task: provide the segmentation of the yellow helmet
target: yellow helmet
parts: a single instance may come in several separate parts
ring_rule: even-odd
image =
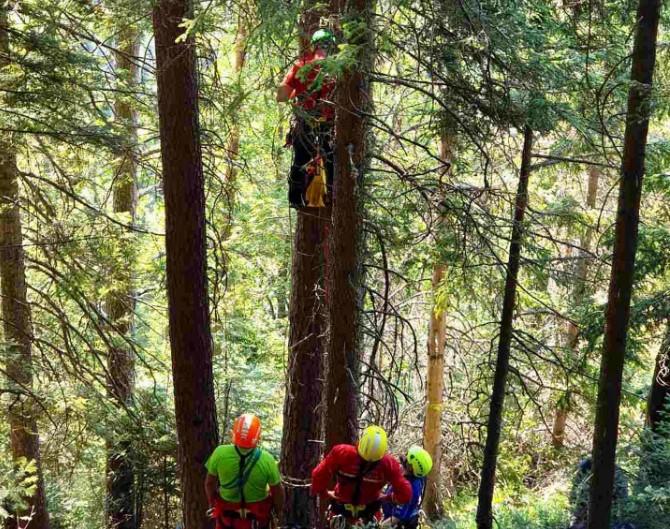
[[[418,477],[424,477],[429,474],[433,466],[433,462],[429,453],[424,449],[418,446],[411,446],[408,451],[406,458],[408,463],[411,468],[414,475]]]
[[[388,446],[387,434],[381,427],[373,425],[366,428],[360,438],[358,444],[358,454],[366,461],[372,462],[381,460],[386,453]]]

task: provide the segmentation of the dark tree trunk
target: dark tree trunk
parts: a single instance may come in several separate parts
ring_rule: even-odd
[[[339,7],[338,12],[349,18],[359,18],[367,22],[356,40],[348,42],[359,46],[359,64],[344,73],[337,83],[334,151],[335,169],[333,197],[332,226],[330,234],[326,292],[329,322],[327,367],[325,436],[326,450],[339,443],[353,442],[357,435],[358,427],[359,396],[360,332],[359,323],[363,300],[361,255],[362,249],[362,216],[360,198],[364,172],[366,165],[366,123],[362,113],[369,108],[370,95],[368,78],[364,71],[371,59],[371,42],[370,6],[367,0],[354,0]]]
[[[13,512],[7,522],[8,529],[20,529],[26,522],[19,523],[17,518],[32,515],[29,528],[44,529],[49,528],[49,523],[42,475],[36,413],[36,405],[32,391],[33,385],[33,369],[31,343],[32,337],[30,307],[27,301],[24,255],[19,204],[18,173],[13,146],[9,138],[3,136],[0,140],[0,274],[4,339],[7,344],[5,366],[8,387],[15,393],[10,400],[7,412],[10,430],[11,452],[15,463],[22,459],[35,462],[37,466],[38,485],[25,511]]]
[[[640,204],[650,110],[650,99],[656,53],[656,44],[661,4],[661,0],[640,0],[636,19],[638,23],[635,39],[626,125],[613,255],[597,401],[593,445],[593,475],[590,495],[588,529],[605,529],[609,527],[614,479],[622,380],[628,328],[638,231]]]
[[[478,498],[478,505],[476,518],[478,529],[491,529],[493,521],[492,507],[498,450],[501,433],[504,401],[510,357],[517,284],[523,235],[523,222],[528,200],[528,184],[532,155],[533,133],[527,125],[524,131],[524,141],[518,188],[517,190],[505,286],[500,329],[500,333],[487,429],[487,435]]]
[[[290,326],[288,379],[284,408],[284,423],[281,458],[281,470],[287,481],[284,524],[314,527],[317,522],[316,505],[307,488],[294,485],[294,480],[308,480],[314,467],[318,462],[321,451],[320,443],[322,422],[322,408],[324,341],[325,325],[322,292],[323,266],[323,234],[328,218],[328,211],[321,209],[299,210],[294,241],[290,311]]]
[[[28,508],[24,511],[12,512],[6,522],[7,529],[17,529],[27,526],[26,520],[20,521],[20,517],[31,516],[29,523],[31,529],[48,529],[49,523],[41,464],[36,412],[36,404],[33,393],[32,332],[30,307],[27,298],[25,263],[19,197],[18,172],[15,148],[10,137],[4,134],[0,137],[0,273],[2,321],[6,350],[5,371],[8,386],[14,393],[8,405],[7,416],[10,432],[10,442],[12,457],[15,462],[24,459],[35,463],[37,470],[37,486],[33,495],[28,500]],[[10,63],[8,21],[8,4],[2,1],[0,8],[0,70]]]
[[[115,262],[112,274],[112,287],[107,300],[108,315],[115,332],[114,345],[110,348],[108,362],[109,382],[108,393],[122,407],[130,405],[132,400],[134,377],[134,360],[132,348],[129,344],[132,332],[135,304],[132,280],[133,262]],[[134,474],[132,460],[132,446],[130,441],[124,438],[124,432],[115,432],[115,441],[107,444],[107,527],[111,529],[133,529],[137,526],[135,502]],[[115,102],[115,116],[125,130],[122,147],[116,152],[117,163],[113,187],[113,209],[115,213],[125,214],[129,217],[130,225],[134,224],[137,197],[136,184],[136,173],[137,113],[129,102],[131,97],[120,95]],[[139,68],[132,58],[139,56],[139,35],[132,26],[123,26],[118,33],[118,51],[116,55],[116,72],[121,90],[134,90],[137,86]]]
[[[314,527],[318,525],[318,514],[315,498],[311,497],[308,489],[295,481],[308,480],[321,454],[324,360],[326,342],[325,337],[327,325],[323,295],[325,245],[327,241],[325,236],[331,212],[329,208],[298,209],[293,248],[293,258],[291,274],[291,295],[289,311],[290,332],[287,383],[284,407],[284,425],[280,460],[282,473],[287,481],[285,492],[285,504],[282,521],[285,526],[296,525],[304,527]],[[309,37],[318,26],[321,11],[308,1],[300,21],[300,52],[305,52],[309,45]],[[278,298],[278,317],[283,309],[284,301]]]
[[[192,38],[175,42],[184,31],[180,26],[184,19],[193,17],[189,0],[159,0],[154,9],[153,22],[156,46],[158,101],[166,219],[167,286],[176,418],[179,448],[178,455],[185,529],[201,529],[212,526],[206,515],[207,503],[203,489],[205,474],[204,463],[217,444],[217,429],[213,386],[211,338],[207,294],[204,183],[198,119],[198,97],[195,46]]]
[[[647,425],[654,433],[660,433],[660,427],[664,422],[668,421],[668,417],[663,415],[663,412],[668,412],[670,403],[670,321],[666,323],[666,329],[664,339],[656,361],[652,384],[648,398],[646,419]]]

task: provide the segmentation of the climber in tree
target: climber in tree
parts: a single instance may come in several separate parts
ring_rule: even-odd
[[[253,414],[243,414],[235,420],[232,432],[232,444],[221,445],[217,447],[206,462],[207,476],[205,482],[205,489],[210,507],[209,515],[216,520],[216,529],[263,529],[269,526],[272,509],[278,514],[283,506],[284,497],[279,470],[276,461],[270,453],[258,447],[261,431],[261,421]]]
[[[370,426],[365,429],[356,446],[346,444],[336,445],[312,472],[311,494],[319,495],[325,500],[330,498],[330,514],[334,517],[341,517],[347,520],[360,520],[365,524],[374,522],[383,502],[390,501],[399,504],[404,504],[410,501],[412,496],[412,489],[399,462],[387,453],[387,437],[385,431],[377,426]],[[387,484],[391,484],[393,491],[384,497],[381,491]],[[333,479],[337,482],[333,491],[327,490]]]
[[[332,140],[335,109],[332,98],[336,81],[325,72],[322,63],[336,46],[334,33],[326,29],[320,29],[311,36],[311,49],[298,59],[286,75],[277,90],[277,102],[293,102],[294,118],[287,144],[292,145],[294,150],[293,160],[289,176],[289,202],[292,207],[322,207],[329,201],[327,189],[332,189],[333,167],[333,153]]]

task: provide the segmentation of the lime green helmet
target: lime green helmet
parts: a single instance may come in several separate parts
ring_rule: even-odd
[[[433,465],[432,459],[429,453],[424,449],[418,446],[411,446],[407,453],[407,461],[412,470],[413,474],[418,477],[426,477],[430,472]]]
[[[320,29],[315,31],[311,38],[311,44],[315,46],[323,44],[335,44],[335,36],[330,30],[326,29]]]

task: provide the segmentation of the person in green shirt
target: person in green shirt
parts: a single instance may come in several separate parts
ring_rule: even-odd
[[[262,529],[269,526],[272,508],[277,514],[283,508],[284,496],[277,463],[270,453],[257,446],[260,438],[261,428],[260,420],[253,414],[243,414],[235,420],[232,433],[232,444],[219,445],[206,461],[207,476],[205,482],[205,489],[210,509],[210,516],[216,520],[217,529]]]

